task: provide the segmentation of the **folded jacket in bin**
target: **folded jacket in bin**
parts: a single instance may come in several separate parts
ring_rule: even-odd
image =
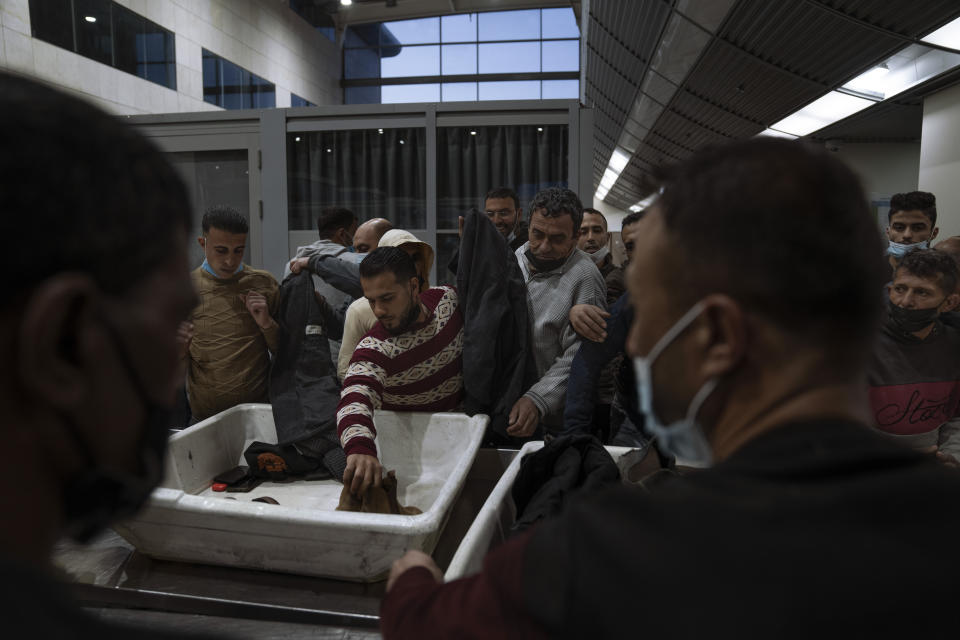
[[[520,470],[512,488],[512,496],[517,512],[516,523],[510,528],[513,534],[522,532],[540,520],[559,513],[565,502],[571,495],[584,491],[593,491],[619,482],[620,472],[612,457],[597,438],[587,435],[574,435],[555,438],[538,451],[522,458]]]
[[[397,483],[395,471],[391,470],[383,480],[381,487],[369,487],[364,493],[362,497],[358,498],[352,494],[348,486],[344,486],[340,497],[340,501],[336,510],[370,513],[407,515],[414,515],[422,513],[420,509],[414,506],[405,507],[399,504],[397,496]]]
[[[321,467],[321,460],[304,456],[292,445],[278,445],[255,441],[244,452],[244,457],[249,467],[250,473],[254,476],[280,482],[296,479],[328,479],[332,476],[327,470]]]

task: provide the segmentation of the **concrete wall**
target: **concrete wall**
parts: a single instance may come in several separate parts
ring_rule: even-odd
[[[939,235],[941,239],[960,234],[960,86],[955,86],[925,98],[920,159],[919,189],[933,192],[937,198]]]
[[[278,0],[115,0],[120,4],[175,33],[177,70],[177,91],[172,90],[31,37],[29,0],[0,0],[0,66],[41,78],[80,95],[117,114],[169,113],[220,109],[203,101],[202,47],[276,84],[276,107],[289,107],[291,92],[317,104],[341,104],[343,95],[339,86],[341,67],[339,48]]]
[[[889,144],[885,143],[869,144],[853,144],[843,143],[836,154],[856,171],[861,176],[870,201],[886,200],[895,193],[917,190],[919,173],[921,144],[917,143]]]

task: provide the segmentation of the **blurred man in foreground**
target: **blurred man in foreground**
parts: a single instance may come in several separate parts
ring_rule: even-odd
[[[623,486],[569,500],[562,514],[494,549],[480,574],[444,585],[430,557],[411,552],[395,563],[380,614],[384,638],[514,637],[518,638],[651,637],[761,637],[868,636],[940,637],[955,634],[953,621],[935,612],[952,610],[954,576],[931,569],[942,564],[942,542],[960,536],[960,517],[948,507],[960,500],[960,475],[924,455],[890,443],[872,430],[863,378],[884,301],[878,293],[889,276],[874,221],[859,183],[852,171],[826,151],[786,140],[759,138],[702,150],[662,176],[664,192],[642,221],[627,279],[636,314],[627,345],[637,376],[637,391],[645,428],[668,453],[712,467],[681,477],[648,494]],[[818,231],[826,226],[845,229],[845,243],[826,241]]]
[[[3,406],[2,431],[8,451],[0,484],[0,509],[10,517],[0,531],[0,553],[4,590],[0,603],[4,637],[64,638],[169,637],[155,630],[126,629],[103,622],[79,609],[53,580],[49,557],[55,541],[65,533],[83,541],[104,530],[113,520],[137,512],[161,477],[171,409],[181,380],[177,330],[197,302],[188,271],[186,250],[191,204],[184,186],[158,150],[116,119],[79,100],[21,78],[0,74],[0,228],[7,239],[42,239],[26,249],[10,247],[0,258],[9,277],[0,310],[0,392]]]

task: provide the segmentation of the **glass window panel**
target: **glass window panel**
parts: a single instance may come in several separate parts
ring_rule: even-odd
[[[513,100],[540,99],[540,81],[535,80],[531,81],[512,81],[490,82],[479,82],[478,97],[480,101],[489,100]]]
[[[442,102],[465,101],[477,101],[477,82],[467,82],[465,83],[444,83],[442,86]]]
[[[113,12],[115,64],[117,68],[132,74],[137,74],[142,57],[141,50],[145,19],[141,16],[120,6],[115,6]]]
[[[377,49],[365,48],[367,49],[344,49],[344,76],[347,79],[366,78],[375,78],[379,77],[380,67],[380,57]]]
[[[440,21],[439,17],[434,17],[382,23],[384,30],[381,34],[381,44],[390,43],[390,35],[398,42],[404,45],[409,44],[440,43]]]
[[[251,73],[250,78],[250,84],[251,104],[252,108],[273,108],[276,106],[275,93],[275,85],[264,79]]]
[[[148,20],[144,20],[145,31],[143,35],[144,43],[143,49],[145,53],[142,64],[142,73],[137,74],[151,81],[175,89],[176,85],[175,48],[174,35]]]
[[[493,188],[504,186],[512,187],[518,192],[521,207],[526,208],[527,204],[538,191],[549,186],[566,186],[568,178],[568,134],[566,125],[512,125],[508,126],[443,127],[437,128],[437,225],[439,230],[456,230],[458,225],[457,217],[472,207],[483,208],[483,195]],[[441,256],[438,263],[438,277],[446,263]]]
[[[201,235],[201,221],[204,211],[213,205],[226,204],[234,207],[249,220],[249,179],[248,154],[247,150],[188,152],[166,154],[186,185],[192,204],[193,219],[189,237],[189,246],[191,268],[199,267],[204,258],[203,252],[194,239]],[[248,240],[244,261],[249,261],[249,248],[253,243]]]
[[[477,14],[462,14],[458,15],[443,16],[441,19],[441,34],[442,42],[446,43],[453,42],[477,42]]]
[[[477,44],[459,44],[457,45],[443,45],[441,54],[442,68],[442,75],[477,74]]]
[[[573,8],[542,9],[542,38],[579,38],[580,34],[574,13]]]
[[[479,73],[507,73],[540,72],[540,42],[529,42],[525,43],[479,44]]]
[[[291,107],[310,107],[317,105],[298,95],[291,93]]]
[[[404,46],[396,56],[382,58],[380,63],[381,77],[435,76],[440,74],[439,46],[433,45],[431,46]]]
[[[542,42],[542,72],[548,72],[571,71],[579,71],[580,53],[578,40],[567,40],[565,41],[546,41]]]
[[[73,17],[69,10],[65,10],[63,0],[29,0],[29,7],[31,31],[34,37],[59,47],[74,51],[75,47],[73,31]]]
[[[579,99],[579,80],[544,80],[542,88],[542,99]]]
[[[107,0],[74,0],[74,11],[77,39],[77,53],[105,64],[112,65],[113,55],[113,44],[111,24],[111,2]]]
[[[336,43],[336,28],[331,26],[332,27],[317,27],[317,31],[325,37],[332,42]]]
[[[425,130],[421,128],[385,128],[381,134],[377,129],[288,133],[287,148],[289,230],[315,230],[317,215],[323,207],[335,205],[351,209],[362,220],[378,217],[387,217],[397,228],[418,229],[426,228],[426,167]]]
[[[220,79],[223,95],[221,106],[227,109],[241,109],[250,107],[248,95],[249,74],[232,62],[221,59],[220,66]]]
[[[440,84],[413,84],[411,85],[390,85],[381,87],[381,100],[382,104],[397,103],[440,102]]]
[[[380,86],[370,86],[368,87],[346,87],[344,93],[344,104],[381,104],[380,91]]]
[[[223,91],[220,82],[220,59],[205,49],[203,51],[203,101],[219,106],[223,106]]]
[[[486,12],[478,14],[479,41],[520,40],[536,40],[540,38],[540,9],[535,9],[514,11]]]

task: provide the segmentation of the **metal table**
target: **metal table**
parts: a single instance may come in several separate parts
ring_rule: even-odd
[[[130,544],[111,531],[85,547],[64,541],[59,544],[53,561],[65,573],[75,597],[84,607],[103,618],[131,624],[219,634],[227,637],[286,638],[378,638],[379,606],[386,582],[366,584],[260,571],[155,560],[137,552]],[[461,540],[495,484],[517,452],[509,450],[480,449],[432,556],[445,571]]]

